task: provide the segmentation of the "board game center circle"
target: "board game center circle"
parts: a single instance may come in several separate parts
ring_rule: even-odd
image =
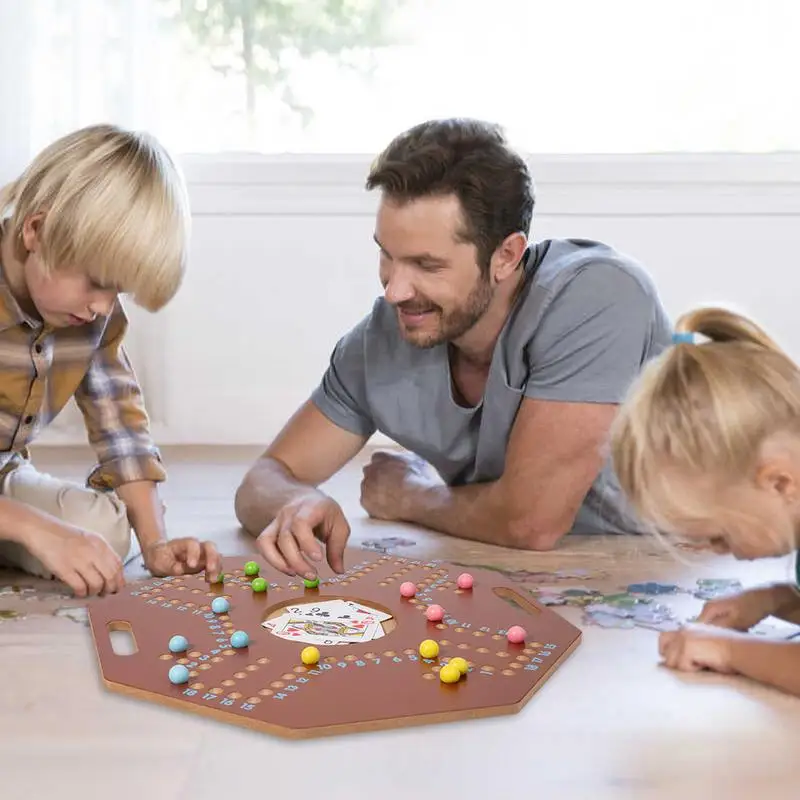
[[[396,620],[390,611],[373,602],[349,597],[326,597],[316,602],[284,602],[273,605],[263,615],[262,626],[273,635],[282,639],[325,647],[369,642],[389,635],[397,626]]]

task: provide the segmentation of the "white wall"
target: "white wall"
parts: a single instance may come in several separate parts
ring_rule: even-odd
[[[135,312],[130,351],[147,393],[155,431],[161,443],[266,443],[315,385],[337,338],[366,312],[379,288],[372,232],[375,198],[361,190],[369,159],[251,159],[245,157],[224,162],[193,158],[185,161],[195,216],[191,273],[177,300],[159,316]],[[604,240],[638,257],[655,277],[670,314],[676,315],[696,303],[722,302],[757,316],[795,356],[800,357],[800,323],[795,321],[800,284],[797,243],[800,217],[800,156],[681,157],[549,158],[531,160],[538,193],[533,238],[572,236]],[[85,441],[75,410],[63,415],[42,443]]]

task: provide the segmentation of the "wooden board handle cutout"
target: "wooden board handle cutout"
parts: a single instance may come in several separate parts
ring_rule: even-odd
[[[527,611],[535,615],[541,614],[544,608],[531,598],[524,597],[514,590],[507,587],[497,587],[492,590],[494,594],[506,601],[509,601],[518,606],[523,610]]]
[[[107,624],[106,628],[109,638],[111,648],[115,656],[129,657],[138,653],[138,646],[130,623],[121,621],[112,621]]]

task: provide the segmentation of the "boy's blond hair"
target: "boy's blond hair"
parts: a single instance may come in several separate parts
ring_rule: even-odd
[[[708,518],[710,509],[689,506],[703,498],[690,498],[670,486],[669,475],[676,472],[686,479],[715,478],[734,486],[754,473],[763,443],[772,434],[800,429],[800,370],[778,346],[756,323],[738,314],[719,308],[701,308],[679,318],[675,333],[692,335],[695,341],[678,342],[647,365],[629,392],[611,430],[611,456],[622,489],[639,517],[664,532],[674,532],[674,519]]]
[[[131,295],[138,304],[153,312],[161,308],[176,294],[185,273],[191,224],[189,206],[184,180],[166,150],[148,133],[128,131],[113,125],[95,125],[70,133],[43,149],[17,180],[0,190],[0,222],[4,234],[13,238],[16,257],[23,262],[27,256],[22,236],[24,221],[32,215],[44,215],[38,233],[43,263],[48,270],[76,269],[86,273],[98,285]]]

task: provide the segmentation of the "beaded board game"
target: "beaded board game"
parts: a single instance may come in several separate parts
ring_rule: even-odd
[[[553,611],[520,594],[497,573],[475,569],[469,572],[438,560],[427,562],[352,548],[345,553],[347,572],[338,576],[323,563],[318,586],[287,577],[258,560],[225,557],[223,583],[208,583],[203,575],[156,579],[127,586],[121,593],[89,603],[89,619],[104,683],[108,689],[283,737],[299,739],[517,713],[581,641],[581,631]],[[339,600],[380,620],[369,640],[326,643],[325,630],[305,626],[310,632],[273,624],[288,612],[312,613]],[[127,631],[133,645],[131,654],[117,654],[112,643],[112,631]]]

